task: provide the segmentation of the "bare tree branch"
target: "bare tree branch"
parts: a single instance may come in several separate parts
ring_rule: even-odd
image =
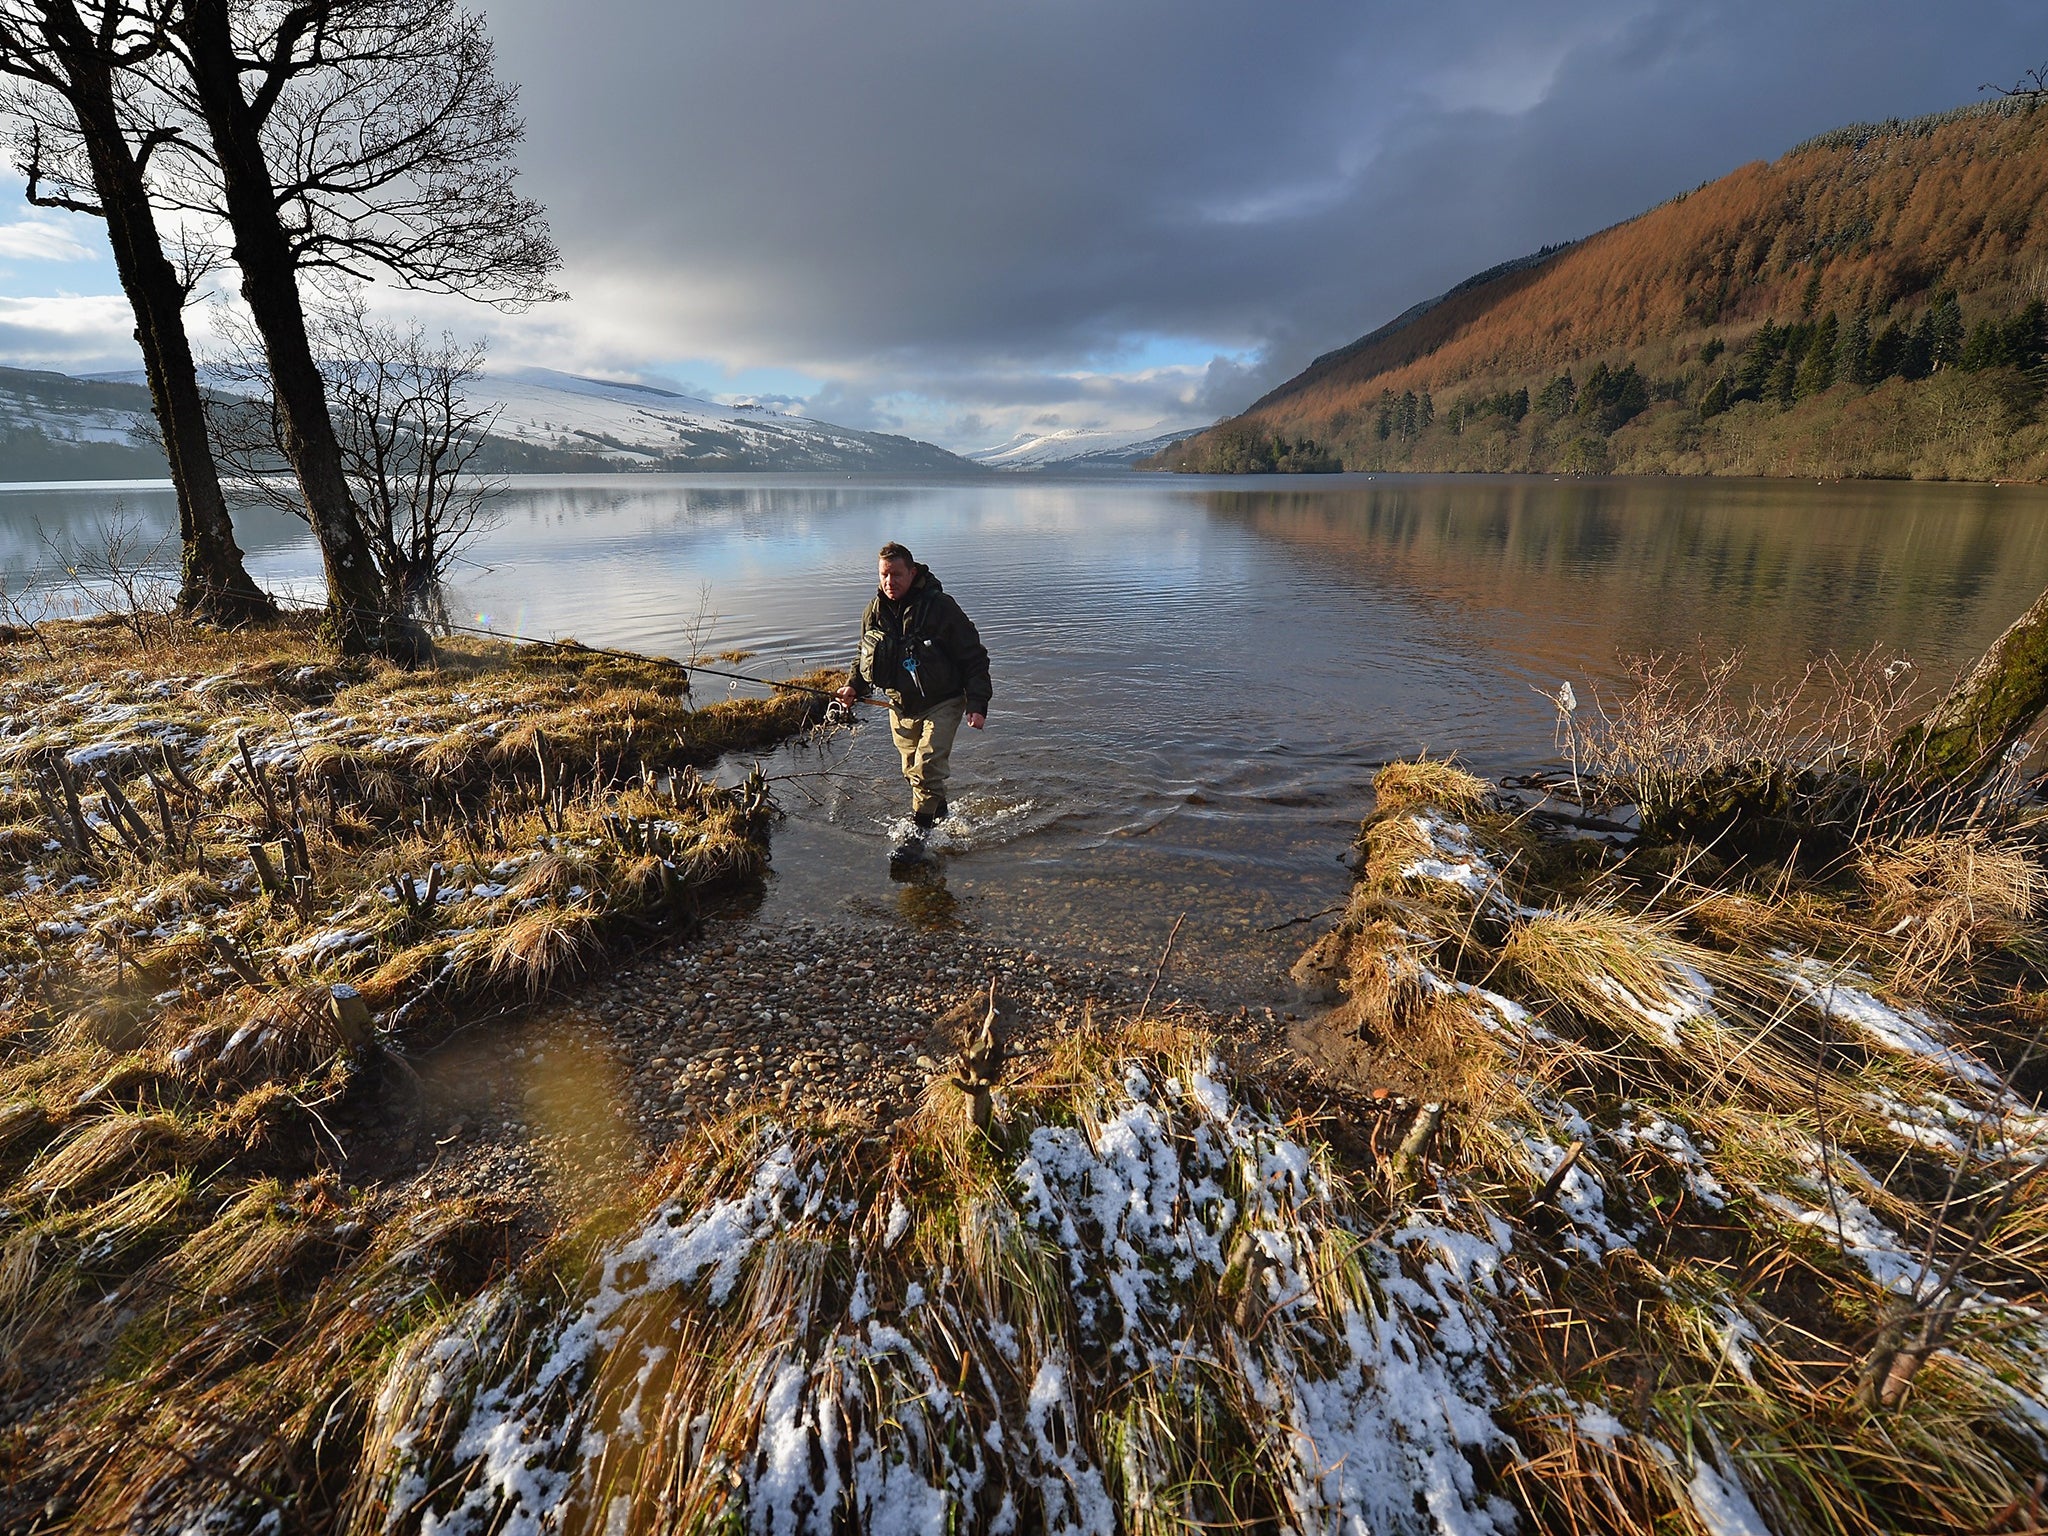
[[[1980,91],[1989,91],[2007,99],[2026,99],[2038,101],[2048,96],[2048,61],[2025,71],[2013,85],[2009,87],[1988,83],[1980,87]]]
[[[447,337],[431,338],[416,324],[402,330],[369,317],[358,292],[352,290],[311,316],[310,332],[356,504],[390,601],[396,609],[434,620],[446,619],[443,595],[449,570],[460,551],[488,526],[488,505],[499,486],[470,468],[497,418],[499,407],[470,400],[486,349]],[[215,451],[232,475],[235,494],[305,515],[294,486],[283,474],[283,421],[269,390],[263,349],[251,326],[229,314],[219,326],[234,345],[217,370],[243,397],[213,410]]]
[[[561,297],[551,280],[560,260],[539,204],[518,194],[513,158],[524,136],[515,88],[497,77],[493,47],[481,16],[458,10],[452,0],[307,0],[264,25],[273,13],[244,3],[234,6],[237,65],[257,83],[246,106],[261,135],[276,216],[298,267],[366,279],[379,272],[408,287],[465,294],[500,307],[519,308]],[[211,154],[188,143],[187,175],[168,180],[165,193],[181,209],[225,218]],[[189,66],[153,72],[164,89],[195,112]]]

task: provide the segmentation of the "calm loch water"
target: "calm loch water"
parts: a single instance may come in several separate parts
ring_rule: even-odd
[[[1513,772],[1551,757],[1553,709],[1539,694],[1570,678],[1581,695],[1617,675],[1617,656],[1694,644],[1744,649],[1757,676],[1773,676],[1822,652],[1890,645],[1945,680],[2048,586],[2048,493],[2036,488],[1670,480],[1584,482],[1416,477],[983,479],[968,481],[627,476],[514,482],[459,580],[464,617],[487,628],[661,651],[745,649],[763,676],[845,659],[883,540],[907,542],[961,600],[992,649],[997,696],[987,733],[961,732],[955,798],[967,825],[927,880],[890,879],[885,831],[905,800],[880,721],[823,749],[786,750],[769,763],[790,818],[777,832],[768,915],[874,915],[880,944],[915,946],[922,925],[955,922],[1061,949],[1096,950],[1149,970],[1177,915],[1189,914],[1176,956],[1218,998],[1267,996],[1304,934],[1269,927],[1342,898],[1345,855],[1377,763],[1422,749],[1459,752],[1481,772]],[[84,539],[114,512],[163,531],[176,526],[165,490],[0,490],[0,565],[13,592],[48,576],[49,545]],[[319,567],[301,525],[250,517],[241,530],[259,580],[312,596]]]

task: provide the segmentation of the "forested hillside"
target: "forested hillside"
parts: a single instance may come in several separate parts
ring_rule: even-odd
[[[167,462],[150,429],[150,394],[140,385],[116,381],[73,378],[60,373],[0,367],[0,482],[159,478],[169,474]]]
[[[1773,163],[1754,163],[1583,241],[1484,273],[1315,363],[1236,418],[1166,450],[1146,467],[1215,472],[1327,468],[2041,479],[2048,476],[2048,430],[2042,408],[2048,328],[2048,107],[2013,99],[1916,120],[1844,128],[1803,144]]]

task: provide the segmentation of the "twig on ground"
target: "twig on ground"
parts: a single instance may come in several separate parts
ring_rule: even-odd
[[[1136,1020],[1142,1022],[1146,1016],[1156,988],[1162,976],[1178,934],[1188,915],[1183,911],[1174,923],[1155,969]]]

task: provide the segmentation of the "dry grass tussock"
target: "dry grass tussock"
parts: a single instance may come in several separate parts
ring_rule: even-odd
[[[377,1190],[344,1191],[328,1177],[339,1153],[325,1120],[378,1079],[378,1061],[497,1001],[515,1004],[572,975],[627,933],[690,926],[700,900],[763,872],[772,806],[761,777],[726,790],[695,771],[727,750],[769,746],[811,725],[815,701],[797,692],[697,706],[676,667],[590,653],[454,640],[427,671],[330,659],[299,627],[232,635],[180,630],[143,651],[125,630],[83,622],[0,643],[0,1066],[0,1321],[8,1396],[67,1384],[68,1397],[36,1430],[65,1445],[102,1433],[127,1381],[233,1381],[236,1403],[268,1403],[289,1370],[261,1340],[306,1324],[341,1275],[357,1301],[394,1209]],[[433,1266],[423,1259],[392,1319],[433,1304]],[[313,1423],[278,1475],[304,1477],[300,1456],[337,1428]],[[0,1483],[12,1484],[18,1442],[0,1439]],[[170,1451],[163,1478],[200,1474]],[[184,1413],[195,1401],[181,1384],[165,1400]],[[451,1257],[472,1289],[483,1273]],[[71,1475],[46,1464],[46,1490]]]
[[[1509,1448],[1486,1424],[1487,1302],[1498,1282],[1471,1262],[1498,1242],[1486,1225],[1417,1223],[1395,1237],[1369,1235],[1386,1198],[1372,1177],[1337,1170],[1306,1124],[1220,1064],[1212,1040],[1156,1019],[1139,1030],[1087,1024],[1007,1075],[988,1133],[975,1129],[961,1091],[937,1081],[922,1111],[884,1137],[841,1119],[791,1125],[752,1111],[703,1130],[637,1192],[470,1300],[407,1319],[358,1383],[361,1453],[324,1488],[338,1529],[605,1531],[915,1529],[1422,1528],[1411,1486],[1435,1485],[1446,1509],[1500,1530],[1512,1519],[1497,1475]],[[181,1495],[166,1488],[146,1420],[81,1493],[102,1520],[196,1508],[209,1495],[228,1523],[260,1519],[262,1499],[188,1475]],[[244,1444],[210,1426],[190,1446],[211,1460]]]
[[[2048,877],[2034,848],[2001,842],[1983,827],[1969,827],[1955,833],[1907,838],[1895,844],[1867,847],[1858,861],[1859,873],[1875,900],[1874,919],[1902,941],[1895,969],[1902,982],[1925,994],[1940,993],[1944,978],[1971,974],[1974,961],[1983,951],[2037,953],[2035,928],[2048,894]]]
[[[1377,771],[1372,782],[1377,808],[1386,812],[1431,808],[1455,818],[1478,814],[1494,804],[1496,798],[1491,785],[1457,765],[1454,759],[1433,760],[1423,756],[1412,761],[1390,763]]]
[[[2041,1107],[2048,972],[2041,964],[2042,855],[2024,818],[1981,806],[1973,824],[1902,838],[1868,826],[1846,859],[1747,864],[1641,842],[1548,861],[1506,811],[1449,815],[1406,802],[1367,824],[1360,881],[1345,917],[1296,974],[1335,993],[1324,1054],[1360,1079],[1445,1103],[1429,1152],[1428,1207],[1498,1221],[1521,1285],[1502,1286],[1488,1311],[1506,1360],[1492,1417],[1520,1452],[1501,1466],[1502,1487],[1534,1530],[1845,1532],[2024,1528],[2048,1445],[2040,1380],[2048,1286],[2048,1116]],[[1787,725],[1774,740],[1782,761],[1851,762],[1854,754]],[[1709,769],[1673,736],[1657,772]],[[1414,1075],[1424,1051],[1445,1063],[1433,1086]]]

